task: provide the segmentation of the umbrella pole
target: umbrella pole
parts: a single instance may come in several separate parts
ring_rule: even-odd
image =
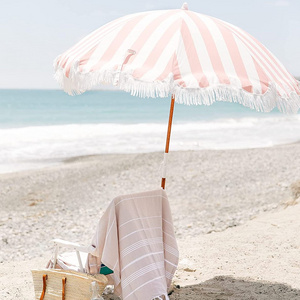
[[[165,154],[169,153],[169,148],[171,132],[172,123],[173,115],[175,101],[175,97],[176,96],[172,95],[170,107],[169,118],[167,135],[166,142],[164,158],[163,165],[163,173],[161,182],[161,186],[164,190],[165,189],[166,177],[166,159],[167,155]]]

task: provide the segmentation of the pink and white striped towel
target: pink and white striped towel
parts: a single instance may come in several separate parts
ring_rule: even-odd
[[[175,237],[171,213],[167,196],[165,190],[155,190],[155,191],[119,196],[113,200],[100,220],[92,244],[96,250],[88,256],[87,269],[90,273],[99,273],[101,262],[114,271],[114,273],[110,275],[115,285],[115,294],[122,297],[123,300],[130,300],[137,299],[150,300],[160,296],[165,296],[165,299],[169,299],[167,293],[169,287],[174,274],[177,268],[179,255],[177,244]]]

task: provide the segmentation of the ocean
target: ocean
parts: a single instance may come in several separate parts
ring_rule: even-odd
[[[72,157],[105,153],[138,153],[159,151],[164,152],[170,102],[170,98],[156,99],[142,99],[120,91],[91,91],[79,96],[69,96],[62,91],[52,90],[0,90],[0,173],[5,173],[42,167],[59,163],[64,159]],[[294,115],[284,115],[275,110],[270,113],[259,113],[235,103],[218,102],[210,106],[188,106],[175,104],[170,147],[170,151],[184,150],[219,149],[236,149],[266,147],[300,141],[300,114]]]

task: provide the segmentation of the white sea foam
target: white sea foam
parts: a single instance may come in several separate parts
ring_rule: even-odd
[[[163,151],[164,147],[167,128],[167,123],[118,124],[105,123],[101,124],[81,124],[0,129],[0,173],[4,173],[27,169],[36,168],[59,162],[65,158],[77,156],[105,153],[138,153],[158,151]],[[234,149],[268,147],[280,144],[295,142],[300,140],[300,115],[282,116],[258,118],[223,119],[203,122],[179,123],[173,125],[171,138],[170,151],[183,150],[222,149]]]

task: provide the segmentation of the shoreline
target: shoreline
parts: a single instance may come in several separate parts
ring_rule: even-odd
[[[163,160],[163,150],[159,151],[143,152],[121,153],[123,152],[117,153],[102,153],[92,154],[73,156],[65,158],[54,158],[34,161],[34,160],[26,162],[24,163],[37,163],[41,162],[41,167],[35,167],[8,172],[0,172],[0,177],[10,174],[15,174],[25,172],[44,170],[54,167],[58,167],[65,164],[76,163],[76,162],[93,160],[99,157],[107,156],[108,157],[111,155],[119,156],[126,155],[130,156],[148,154],[161,154]],[[294,141],[296,142],[278,144],[270,146],[266,146],[250,148],[243,148],[221,149],[211,149],[189,150],[171,150],[170,153],[183,152],[194,152],[217,151],[233,151],[254,150],[274,148],[278,147],[285,146],[300,144],[300,140]]]
[[[75,163],[81,161],[96,159],[101,156],[120,155],[132,155],[151,154],[155,154],[159,153],[163,156],[164,153],[162,149],[161,151],[142,152],[130,153],[104,153],[85,155],[80,155],[67,158],[63,159],[61,159],[61,162],[66,164],[71,163]],[[217,151],[234,151],[253,150],[266,149],[279,147],[284,146],[295,145],[300,144],[300,140],[297,141],[289,143],[278,144],[266,147],[266,146],[251,148],[243,148],[221,149],[211,149],[189,150],[170,150],[169,154],[172,153],[184,152],[188,153],[190,152]]]

